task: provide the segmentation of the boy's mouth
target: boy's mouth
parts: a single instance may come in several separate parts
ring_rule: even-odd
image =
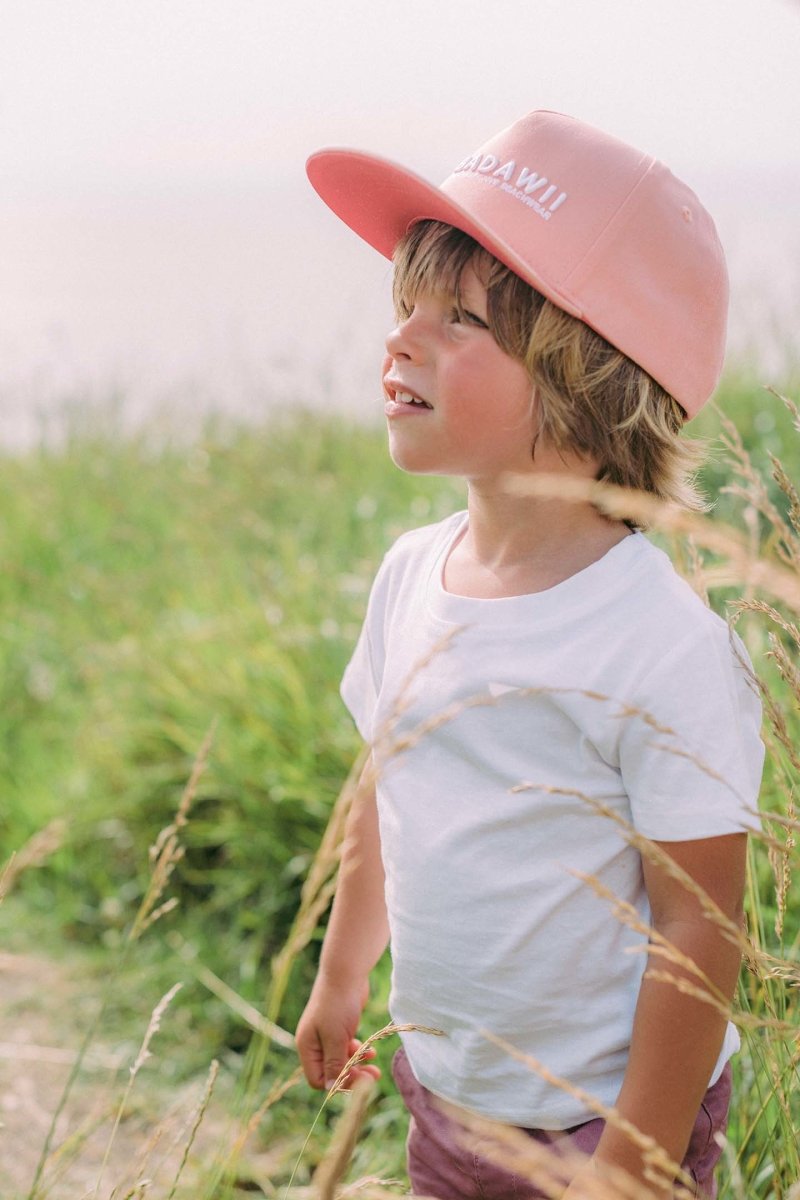
[[[434,406],[419,396],[409,391],[402,387],[397,387],[387,379],[384,382],[385,391],[389,401],[394,404],[414,408],[431,410]]]
[[[411,394],[406,392],[399,391],[394,394],[394,399],[399,403],[410,405],[416,407],[428,409],[432,409],[432,405],[426,401]]]

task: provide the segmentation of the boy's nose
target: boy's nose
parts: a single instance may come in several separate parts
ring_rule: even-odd
[[[418,314],[413,312],[407,317],[398,321],[397,325],[388,334],[386,338],[386,348],[392,358],[418,361],[423,355],[423,324]]]

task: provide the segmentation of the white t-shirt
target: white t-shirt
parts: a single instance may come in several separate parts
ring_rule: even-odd
[[[393,966],[390,1012],[394,1021],[440,1028],[447,1036],[403,1035],[413,1073],[432,1092],[492,1118],[528,1127],[564,1129],[593,1117],[585,1105],[490,1043],[483,1031],[492,1031],[608,1105],[616,1102],[628,1055],[633,1015],[644,965],[646,937],[621,924],[577,872],[591,875],[649,920],[639,853],[627,844],[617,823],[591,805],[598,801],[652,840],[688,840],[752,829],[763,760],[759,703],[746,669],[743,645],[677,574],[666,556],[639,533],[626,537],[600,560],[553,588],[532,595],[486,600],[451,595],[442,587],[442,565],[468,519],[463,513],[402,536],[386,556],[373,585],[364,627],[343,681],[342,696],[379,762],[377,793]],[[739,1041],[731,1026],[714,1078]]]

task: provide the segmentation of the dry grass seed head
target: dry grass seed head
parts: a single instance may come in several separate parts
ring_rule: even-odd
[[[521,1129],[495,1122],[440,1101],[436,1105],[463,1128],[462,1142],[466,1149],[487,1158],[516,1176],[524,1178],[535,1185],[550,1200],[560,1200],[566,1186],[589,1160],[588,1156],[577,1150],[569,1143],[544,1144],[532,1138]],[[656,1195],[650,1188],[635,1180],[623,1170],[608,1165],[602,1174],[582,1182],[586,1196],[594,1200],[645,1200]],[[688,1197],[689,1193],[679,1185],[672,1195],[676,1197]],[[656,1194],[663,1197],[663,1188]]]
[[[720,414],[723,431],[720,441],[730,464],[739,479],[722,487],[720,492],[738,497],[764,518],[770,530],[776,554],[786,565],[795,569],[800,568],[800,542],[797,537],[797,526],[791,520],[791,513],[794,497],[796,513],[798,511],[796,492],[778,459],[772,456],[773,477],[790,500],[790,524],[786,521],[773,502],[761,473],[756,469],[736,427],[728,418]],[[752,530],[758,538],[757,523]]]
[[[63,843],[67,825],[63,819],[57,817],[35,834],[18,850],[13,854],[0,871],[0,902],[8,895],[24,872],[41,865],[59,849]]]
[[[192,1117],[184,1147],[184,1151],[171,1187],[167,1200],[173,1200],[179,1183],[195,1141],[199,1128],[208,1109],[219,1072],[219,1064],[217,1060],[212,1060],[201,1097]]]
[[[232,1138],[226,1161],[231,1162],[237,1162],[250,1139],[255,1133],[268,1111],[277,1103],[294,1087],[303,1082],[304,1076],[302,1067],[298,1066],[289,1077],[274,1084],[263,1101],[250,1116],[246,1122]]]
[[[51,1148],[46,1157],[46,1183],[41,1186],[35,1184],[30,1200],[42,1200],[56,1187],[77,1160],[89,1139],[113,1117],[114,1105],[108,1098],[104,1098],[93,1106],[92,1110],[80,1123],[77,1127],[70,1129],[61,1142]]]
[[[789,893],[792,880],[792,861],[797,844],[796,831],[799,826],[796,820],[795,794],[790,790],[787,806],[787,818],[790,823],[786,829],[785,841],[782,851],[775,860],[771,860],[776,884],[776,907],[775,930],[776,935],[780,940],[783,936]]]
[[[800,671],[775,633],[770,633],[768,640],[769,647],[768,656],[775,664],[783,681],[791,692],[796,702],[800,705]]]
[[[171,1002],[182,987],[182,983],[175,983],[156,1005],[151,1015],[140,1050],[130,1070],[130,1074],[133,1079],[144,1064],[151,1055],[149,1048],[153,1037],[160,1028],[162,1019]]]
[[[178,901],[159,903],[176,865],[184,855],[184,849],[179,842],[180,831],[186,825],[191,807],[202,775],[206,769],[218,722],[215,717],[205,736],[193,764],[189,779],[182,793],[174,821],[161,830],[149,852],[151,867],[151,875],[149,883],[128,935],[128,942],[134,941],[161,916],[175,907]]]
[[[800,574],[790,564],[762,557],[752,545],[751,538],[734,527],[660,500],[649,494],[611,485],[600,481],[543,474],[538,476],[508,475],[505,487],[511,494],[539,496],[592,504],[600,511],[617,520],[631,520],[668,534],[693,535],[698,545],[727,559],[731,571],[744,586],[757,588],[800,613]]]
[[[771,386],[767,385],[766,390],[781,402],[786,408],[789,413],[796,431],[800,434],[800,410],[794,401]]]
[[[780,628],[793,640],[800,652],[800,628],[776,609],[764,601],[757,599],[737,599],[729,602],[728,608],[730,613],[731,624],[735,625],[743,614],[750,613],[766,617]]]
[[[365,748],[354,764],[336,800],[321,841],[305,879],[301,892],[300,904],[285,942],[272,961],[266,1020],[274,1026],[281,1008],[295,960],[314,935],[324,914],[330,905],[337,886],[337,871],[340,863],[346,822],[358,791],[358,783],[369,755],[369,748]]]
[[[388,1037],[401,1033],[415,1032],[437,1037],[444,1036],[441,1030],[425,1026],[410,1024],[399,1024],[390,1023],[369,1036],[365,1041],[360,1044],[356,1051],[345,1064],[327,1094],[326,1101],[338,1092],[344,1090],[345,1083],[351,1070],[365,1061],[366,1053],[375,1043]]]
[[[795,772],[800,772],[800,751],[795,737],[790,730],[788,719],[781,703],[773,694],[767,685],[762,681],[758,681],[758,690],[769,731],[785,753],[790,768]],[[773,769],[777,766],[784,770],[779,755],[774,752],[770,756]]]
[[[789,501],[788,519],[797,538],[800,538],[800,494],[786,472],[781,462],[776,456],[771,454],[770,456],[774,480]],[[795,542],[795,551],[800,550],[800,543]]]
[[[646,1169],[652,1171],[654,1182],[665,1178],[675,1178],[679,1184],[692,1189],[693,1181],[683,1170],[680,1165],[672,1161],[663,1149],[651,1136],[643,1133],[613,1107],[604,1104],[584,1089],[578,1087],[553,1072],[534,1056],[521,1051],[506,1040],[484,1029],[481,1034],[499,1048],[533,1071],[549,1084],[577,1099],[589,1110],[626,1135],[639,1151]]]
[[[170,1003],[182,986],[181,982],[176,984],[159,1000],[152,1013],[140,1049],[129,1071],[129,1078],[118,1107],[100,1167],[94,1193],[95,1198],[99,1196],[102,1180],[106,1170],[111,1152],[135,1079],[143,1065],[151,1055],[149,1048],[153,1037],[160,1027],[161,1021]]]
[[[706,606],[709,606],[709,573],[701,552],[694,538],[690,536],[682,542],[682,568],[681,573]],[[681,561],[680,555],[675,555],[679,562]]]
[[[416,679],[428,666],[447,650],[454,640],[464,632],[465,626],[455,626],[433,644],[429,651],[416,662],[403,681],[389,713],[376,734],[373,745],[373,751],[380,750],[381,756],[372,755],[373,768],[376,778],[380,768],[380,763],[399,751],[400,740],[393,740],[394,731],[403,713],[408,708],[411,690]]]

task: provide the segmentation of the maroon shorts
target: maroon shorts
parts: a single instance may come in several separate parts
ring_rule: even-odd
[[[441,1110],[434,1095],[416,1080],[402,1047],[393,1058],[392,1070],[395,1081],[411,1117],[407,1146],[408,1171],[414,1194],[445,1200],[544,1200],[544,1195],[535,1185],[463,1147],[458,1139],[459,1126]],[[731,1068],[727,1063],[718,1081],[706,1093],[695,1123],[683,1168],[695,1181],[697,1197],[716,1197],[714,1171],[722,1150],[713,1135],[725,1132],[731,1089]],[[559,1134],[559,1146],[568,1138],[569,1147],[588,1155],[595,1150],[605,1123],[598,1118]],[[527,1135],[544,1144],[551,1142],[553,1135],[543,1130],[525,1129]]]

